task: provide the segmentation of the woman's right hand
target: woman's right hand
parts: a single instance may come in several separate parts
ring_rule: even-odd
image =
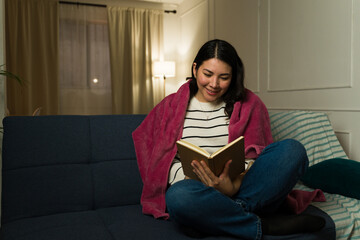
[[[207,165],[205,161],[200,161],[193,160],[192,164],[195,173],[199,178],[204,185],[211,187],[213,187],[222,193],[226,195],[231,197],[237,193],[240,187],[243,178],[247,172],[247,170],[242,173],[232,181],[229,175],[229,171],[232,160],[229,160],[225,165],[225,166],[223,171],[218,178],[210,169]]]

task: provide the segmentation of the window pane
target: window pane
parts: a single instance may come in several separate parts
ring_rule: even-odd
[[[110,66],[107,15],[106,8],[60,4],[60,28],[59,32],[60,68],[60,114],[85,114],[89,115],[96,114],[112,114],[111,99],[111,89]]]

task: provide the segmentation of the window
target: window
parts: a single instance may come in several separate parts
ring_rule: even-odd
[[[112,114],[112,109],[110,67],[109,45],[108,34],[107,12],[106,8],[102,7],[87,6],[66,4],[60,4],[59,46],[60,64],[59,69],[60,73],[59,94],[59,114],[68,115],[83,115],[106,114]]]

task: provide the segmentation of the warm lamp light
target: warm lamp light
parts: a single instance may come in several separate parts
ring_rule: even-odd
[[[175,62],[171,61],[155,61],[153,65],[153,75],[156,76],[160,77],[160,76],[164,77],[165,80],[166,78],[167,77],[174,77],[175,75]]]

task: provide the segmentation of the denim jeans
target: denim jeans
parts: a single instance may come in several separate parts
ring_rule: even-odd
[[[171,219],[179,224],[191,227],[202,232],[212,235],[221,235],[228,234],[239,237],[242,239],[262,239],[261,221],[258,215],[271,213],[276,211],[299,179],[304,173],[308,166],[308,160],[306,152],[302,144],[294,140],[289,139],[271,144],[264,149],[244,178],[240,188],[237,194],[231,198],[224,195],[212,187],[208,187],[196,180],[185,180],[177,182],[168,189],[166,195],[167,208]]]

